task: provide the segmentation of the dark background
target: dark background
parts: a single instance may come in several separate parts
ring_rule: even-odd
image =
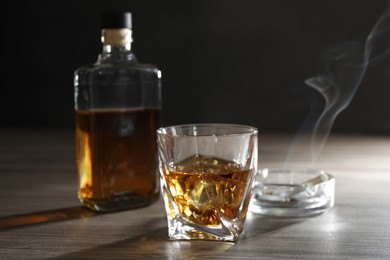
[[[256,125],[262,130],[281,130],[296,131],[310,111],[310,102],[319,105],[323,103],[320,96],[304,84],[304,80],[317,74],[318,62],[327,49],[344,42],[354,41],[364,44],[366,37],[380,16],[389,5],[388,0],[303,0],[289,1],[285,0],[155,1],[125,1],[79,0],[57,1],[23,1],[1,1],[1,44],[0,127],[73,128],[75,120],[73,106],[73,72],[79,66],[94,62],[101,50],[100,35],[100,14],[105,11],[129,10],[133,15],[133,49],[140,62],[154,64],[162,70],[163,80],[163,125],[206,122],[220,122]],[[390,62],[381,62],[370,66],[350,106],[337,118],[334,131],[390,132]]]

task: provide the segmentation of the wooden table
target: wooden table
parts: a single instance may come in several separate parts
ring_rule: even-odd
[[[247,221],[245,236],[236,243],[197,241],[170,241],[167,236],[167,225],[162,200],[149,207],[107,214],[98,214],[81,207],[76,195],[77,183],[75,165],[74,137],[72,131],[0,130],[0,259],[82,259],[244,259],[390,259],[390,135],[332,135],[315,167],[329,171],[336,177],[336,206],[324,214],[308,218],[275,218],[249,214]],[[260,134],[260,167],[282,167],[292,136]]]

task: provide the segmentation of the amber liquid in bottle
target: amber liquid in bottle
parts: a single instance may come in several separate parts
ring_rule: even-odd
[[[141,108],[139,109],[117,110],[108,109],[104,110],[100,109],[84,111],[77,111],[76,116],[77,123],[76,134],[77,164],[79,176],[79,197],[82,202],[91,208],[101,211],[108,211],[116,209],[143,206],[151,203],[158,198],[159,192],[156,172],[157,168],[157,156],[156,131],[160,121],[160,110],[154,109]]]

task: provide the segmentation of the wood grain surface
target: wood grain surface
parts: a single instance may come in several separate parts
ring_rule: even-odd
[[[103,214],[97,214],[81,206],[76,196],[77,182],[75,166],[74,136],[72,132],[49,130],[0,130],[0,259],[390,259],[390,135],[335,135],[331,136],[320,157],[311,167],[323,169],[334,175],[336,179],[336,204],[334,208],[318,216],[306,218],[275,218],[261,216],[249,213],[244,237],[236,243],[201,241],[170,241],[167,235],[167,224],[162,199],[151,206],[132,210]],[[259,149],[259,164],[261,168],[279,168],[284,166],[292,135],[260,134]],[[300,167],[308,162],[304,159],[291,162],[290,167]]]

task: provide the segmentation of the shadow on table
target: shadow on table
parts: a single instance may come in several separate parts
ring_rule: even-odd
[[[102,213],[97,213],[85,207],[81,206],[75,206],[77,207],[72,207],[52,210],[46,211],[35,212],[26,214],[16,215],[12,216],[0,217],[0,230],[17,228],[22,227],[48,223],[68,220],[82,218],[91,217]]]
[[[233,250],[237,245],[238,251],[231,253],[239,258],[240,250],[248,246],[244,244],[253,244],[253,240],[259,237],[265,237],[267,233],[275,232],[305,220],[296,218],[282,219],[252,216],[247,226],[246,234],[236,243],[228,242],[206,241],[194,240],[190,241],[180,240],[169,240],[165,217],[156,218],[143,225],[151,230],[141,235],[132,236],[129,232],[129,239],[122,240],[117,242],[102,245],[56,257],[53,259],[149,259],[209,259],[224,258],[227,251]],[[243,247],[239,244],[245,245]]]
[[[197,240],[189,241],[184,241],[170,240],[167,233],[168,231],[166,226],[161,228],[156,227],[152,230],[142,235],[123,240],[113,243],[103,245],[63,255],[51,259],[119,259],[117,258],[124,259],[196,259],[203,256],[209,258],[215,256],[221,255],[236,244],[230,242],[204,241]],[[160,220],[156,220],[156,222],[165,222],[165,217]],[[156,224],[150,223],[151,227]]]
[[[310,219],[310,218],[304,218],[284,217],[286,218],[280,217],[275,217],[265,216],[249,213],[247,218],[246,225],[246,230],[245,235],[243,239],[255,239],[260,236],[264,237],[265,234],[274,232],[278,232],[283,229]]]

